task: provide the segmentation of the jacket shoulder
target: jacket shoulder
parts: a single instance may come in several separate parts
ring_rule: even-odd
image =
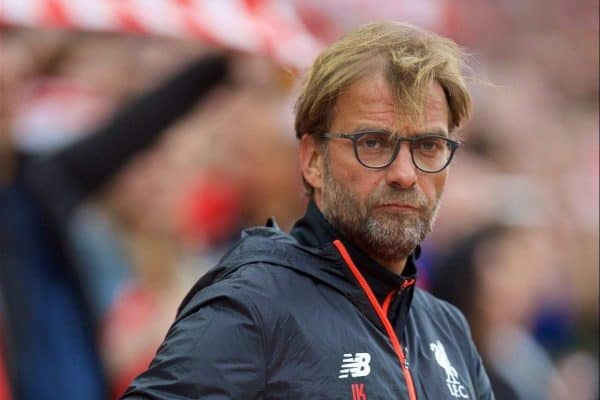
[[[413,303],[414,310],[421,314],[434,319],[439,323],[443,323],[454,332],[464,332],[465,335],[470,337],[470,328],[463,313],[457,307],[446,301],[438,298],[425,290],[418,288],[416,288]]]
[[[294,265],[293,254],[295,239],[289,235],[274,228],[260,227],[248,229],[244,231],[241,238],[223,257],[217,265],[200,278],[188,293],[179,308],[179,314],[188,313],[217,297],[234,298],[239,301],[253,303],[263,298],[269,298],[275,296],[277,292],[282,290],[282,284],[289,281],[291,275],[298,275],[293,270]]]

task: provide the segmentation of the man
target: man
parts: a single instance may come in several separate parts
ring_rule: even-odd
[[[493,399],[490,384],[470,336],[464,317],[453,307],[415,288],[416,271],[414,262],[420,242],[431,229],[448,173],[447,168],[458,145],[452,131],[469,115],[470,98],[461,75],[461,52],[453,42],[404,24],[380,23],[367,25],[345,36],[319,56],[310,72],[297,105],[296,131],[300,141],[300,164],[310,200],[306,214],[287,235],[273,226],[249,229],[215,269],[199,280],[181,305],[176,320],[148,370],[134,381],[124,398],[183,399]]]

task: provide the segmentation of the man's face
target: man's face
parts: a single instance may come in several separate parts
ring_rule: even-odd
[[[366,168],[356,160],[351,139],[333,139],[328,141],[323,161],[322,186],[315,188],[315,201],[331,224],[356,245],[376,260],[386,264],[403,261],[431,230],[448,173],[447,169],[437,173],[427,173],[417,170],[412,161],[408,142],[402,143],[398,156],[390,166],[379,170]],[[420,119],[415,115],[404,115],[398,112],[394,104],[393,96],[383,76],[379,74],[359,81],[343,92],[336,103],[335,114],[329,132],[348,133],[368,129],[384,129],[405,138],[426,133],[448,134],[448,107],[443,90],[438,83],[432,83],[427,90],[425,104]]]

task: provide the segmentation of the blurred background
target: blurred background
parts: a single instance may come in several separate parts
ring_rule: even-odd
[[[469,83],[474,99],[474,116],[460,131],[465,143],[455,158],[437,226],[422,248],[419,285],[463,309],[499,399],[598,399],[599,243],[598,1],[589,0],[503,1],[432,0],[409,1],[317,0],[138,1],[4,0],[0,5],[0,399],[115,399],[149,363],[173,319],[179,302],[198,277],[210,268],[239,236],[240,228],[263,224],[270,215],[286,230],[303,214],[306,203],[299,173],[293,124],[293,106],[303,74],[319,50],[346,31],[365,22],[387,19],[409,22],[453,38],[469,52]]]

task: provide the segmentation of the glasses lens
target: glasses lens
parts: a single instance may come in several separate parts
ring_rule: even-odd
[[[419,169],[430,172],[435,172],[443,168],[448,162],[452,152],[451,150],[450,143],[446,139],[437,137],[424,137],[412,143],[413,144],[412,149],[413,158],[416,165]]]
[[[361,135],[356,142],[356,147],[357,155],[360,161],[367,166],[376,168],[386,166],[390,161],[393,155],[395,143],[394,138],[392,135],[386,133],[374,132],[369,132]]]

